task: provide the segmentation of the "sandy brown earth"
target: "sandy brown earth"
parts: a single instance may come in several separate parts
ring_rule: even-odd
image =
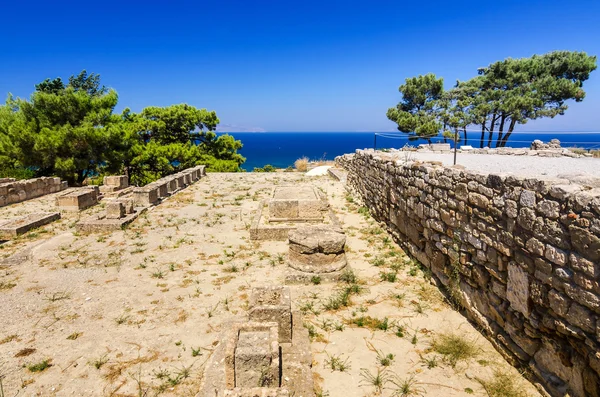
[[[253,286],[282,284],[286,267],[287,242],[250,242],[248,230],[261,199],[269,197],[274,185],[310,183],[325,191],[347,234],[347,256],[357,279],[348,279],[346,283],[291,286],[293,308],[302,310],[312,338],[313,366],[318,396],[376,396],[538,395],[537,390],[506,362],[463,316],[452,308],[424,274],[346,192],[341,184],[326,176],[309,179],[298,173],[234,174],[211,174],[142,215],[127,230],[101,235],[76,235],[74,225],[77,218],[101,210],[101,205],[78,214],[63,214],[63,219],[10,242],[0,243],[0,378],[4,396],[196,396],[202,378],[203,366],[220,338],[223,321],[246,316],[249,292]],[[53,195],[0,209],[0,219],[41,210],[55,211]]]

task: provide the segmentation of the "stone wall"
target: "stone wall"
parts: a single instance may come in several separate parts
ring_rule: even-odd
[[[0,183],[0,207],[27,200],[44,195],[58,192],[67,187],[66,182],[62,183],[59,177],[43,177],[26,180],[10,181],[4,183]]]
[[[495,346],[517,365],[529,367],[551,395],[600,396],[600,190],[570,183],[565,180],[526,179],[513,176],[475,173],[458,168],[426,163],[406,163],[398,156],[370,151],[358,151],[354,154],[336,158],[336,163],[348,171],[347,184],[362,200],[377,220],[383,222],[394,237],[410,255],[429,268],[440,286],[465,308],[462,312],[479,325]]]

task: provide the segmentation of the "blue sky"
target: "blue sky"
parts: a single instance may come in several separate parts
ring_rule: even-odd
[[[385,117],[386,109],[399,102],[398,86],[408,77],[431,72],[443,77],[449,89],[457,79],[463,80],[474,76],[478,67],[509,57],[521,57],[561,49],[585,51],[600,56],[600,1],[582,0],[576,2],[554,1],[364,1],[223,1],[148,1],[58,2],[36,1],[3,3],[2,7],[4,39],[0,41],[0,95],[28,96],[40,80],[61,76],[65,79],[83,69],[101,74],[104,84],[116,89],[120,98],[118,110],[129,106],[134,112],[151,105],[162,106],[183,102],[217,111],[224,130],[309,131],[393,131],[396,127]],[[572,103],[565,116],[526,124],[521,130],[600,130],[600,73],[598,69],[584,85],[588,97],[581,103]]]

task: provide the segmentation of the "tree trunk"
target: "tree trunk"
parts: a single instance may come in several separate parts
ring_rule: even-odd
[[[467,126],[463,127],[464,139],[464,144],[467,145],[468,145],[468,139],[466,127]]]
[[[483,123],[482,122],[481,130],[480,147],[481,148],[485,147],[484,146],[485,132],[485,119]]]
[[[507,117],[507,115],[503,113],[501,117],[501,122],[499,127],[497,143],[496,142],[496,147],[501,147],[501,143],[503,138],[503,134],[505,121]]]
[[[509,129],[505,136],[504,137],[502,143],[502,147],[505,147],[507,143],[508,139],[513,131],[516,124],[516,119],[512,119],[510,125],[509,124]]]
[[[489,131],[488,138],[487,147],[490,148],[491,148],[494,130],[495,128],[495,124],[498,118],[496,113],[494,113],[492,117],[492,119]]]

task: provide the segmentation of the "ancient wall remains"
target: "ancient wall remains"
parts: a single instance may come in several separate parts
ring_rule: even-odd
[[[4,179],[5,182],[0,181],[0,207],[27,200],[44,195],[61,191],[67,187],[66,182],[61,183],[60,177],[42,177],[32,179],[15,181],[8,178]]]
[[[467,316],[478,324],[497,348],[518,364],[531,368],[552,395],[599,396],[600,390],[600,189],[570,183],[565,180],[526,179],[513,176],[475,173],[462,169],[426,163],[407,163],[399,157],[371,151],[358,151],[354,154],[337,157],[336,162],[348,171],[347,186],[358,194],[376,219],[384,223],[403,248],[430,270],[439,284],[461,303]]]

